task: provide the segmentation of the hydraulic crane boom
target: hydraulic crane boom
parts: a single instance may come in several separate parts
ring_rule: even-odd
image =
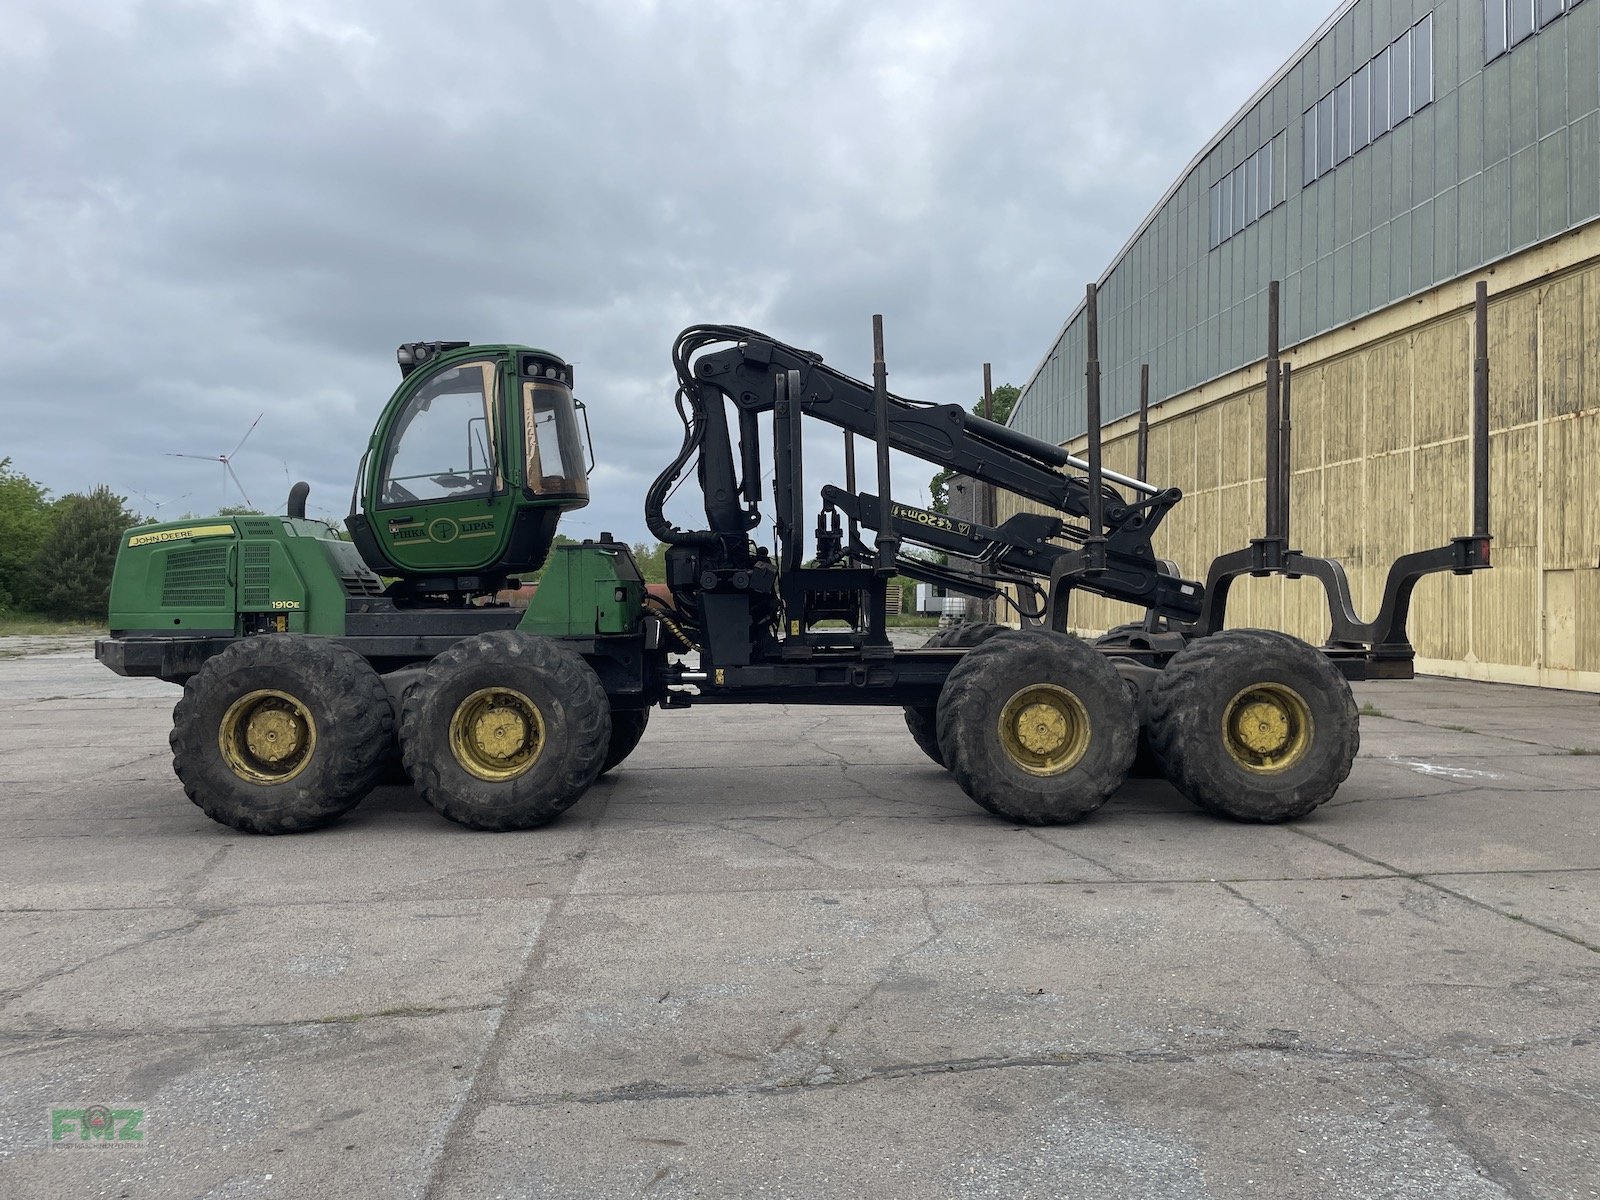
[[[991,565],[996,577],[1043,599],[1039,582],[1071,578],[1071,586],[1134,603],[1176,620],[1191,620],[1200,612],[1202,586],[1176,577],[1151,550],[1151,538],[1182,492],[1111,474],[1134,498],[1104,486],[1099,507],[1102,526],[1094,529],[1094,490],[1078,470],[1084,465],[1061,448],[967,412],[958,405],[915,403],[829,367],[817,355],[740,326],[696,326],[681,334],[674,351],[687,434],[680,455],[656,481],[646,499],[646,518],[655,536],[677,547],[699,547],[700,567],[750,569],[747,534],[760,523],[763,478],[760,415],[773,415],[774,507],[784,576],[801,571],[806,517],[803,492],[802,417],[814,418],[1031,500],[1047,512],[1017,515],[995,528],[979,526],[884,498],[886,480],[880,479],[878,495],[830,486],[823,489],[816,558],[823,567],[871,558],[863,546],[843,546],[837,513],[892,540],[916,543]],[[689,531],[673,527],[662,511],[666,495],[696,454],[708,529]],[[897,557],[893,570],[974,590],[974,578],[934,567],[923,560]],[[785,608],[813,609],[801,595],[784,595]],[[737,458],[728,420],[730,405],[738,419]],[[1101,543],[1092,559],[1081,548],[1092,540]],[[817,580],[834,592],[844,579]],[[977,595],[993,592],[979,583]]]

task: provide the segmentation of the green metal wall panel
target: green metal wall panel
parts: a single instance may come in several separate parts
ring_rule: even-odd
[[[1434,254],[1432,269],[1434,275],[1441,278],[1453,277],[1459,272],[1461,260],[1458,214],[1458,188],[1452,187],[1440,193],[1433,202],[1434,229]]]
[[[1289,346],[1600,215],[1600,0],[1588,0],[1485,65],[1481,0],[1356,0],[1207,147],[1102,278],[1102,351],[1108,420],[1132,411],[1139,362],[1150,362],[1155,397],[1182,391],[1260,358],[1265,285],[1270,278],[1283,279],[1283,336]],[[1432,101],[1364,147],[1305,184],[1304,113],[1423,19],[1431,21]],[[1080,309],[1067,324],[1029,382],[1012,422],[1027,431],[1061,441],[1082,433],[1082,322]],[[1217,245],[1211,237],[1211,187],[1272,143],[1281,134],[1283,150],[1277,203]]]
[[[1568,139],[1566,128],[1562,128],[1540,142],[1538,154],[1539,202],[1538,226],[1540,239],[1553,236],[1568,227],[1568,196],[1569,192],[1567,147]]]
[[[1580,224],[1600,215],[1600,141],[1600,115],[1590,112],[1572,125],[1569,142],[1569,192],[1571,204],[1570,220],[1574,224]]]
[[[1507,56],[1509,62],[1510,146],[1512,154],[1534,144],[1537,139],[1537,126],[1538,75],[1535,55],[1540,38],[1520,46]]]
[[[1511,208],[1510,244],[1512,248],[1522,247],[1539,239],[1538,218],[1538,150],[1531,146],[1513,153],[1510,166]]]
[[[1559,129],[1564,129],[1568,123],[1567,68],[1567,25],[1557,22],[1533,40],[1537,77],[1537,134],[1541,140]]]
[[[1462,83],[1455,93],[1459,134],[1457,141],[1456,178],[1465,180],[1483,169],[1485,143],[1482,134],[1484,119],[1483,75],[1472,75]],[[1441,178],[1448,178],[1448,172],[1441,170]]]

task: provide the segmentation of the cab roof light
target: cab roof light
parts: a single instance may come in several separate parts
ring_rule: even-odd
[[[410,373],[433,357],[454,350],[468,347],[472,344],[467,341],[430,341],[401,344],[397,349],[396,356],[403,378],[408,377]]]

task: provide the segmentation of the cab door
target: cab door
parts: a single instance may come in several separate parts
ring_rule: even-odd
[[[510,534],[512,507],[502,457],[507,432],[502,427],[503,362],[497,355],[447,361],[423,372],[390,419],[375,459],[371,504],[366,517],[386,558],[406,572],[460,573],[490,567],[500,561]]]

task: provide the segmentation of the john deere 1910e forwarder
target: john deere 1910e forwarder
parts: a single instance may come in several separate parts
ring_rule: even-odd
[[[360,469],[346,539],[305,515],[306,485],[295,485],[286,516],[228,516],[135,528],[124,537],[111,590],[111,631],[96,653],[114,671],[182,683],[171,739],[176,772],[190,798],[217,821],[260,834],[312,829],[361,801],[397,750],[421,797],[451,820],[490,831],[529,828],[553,820],[636,746],[652,707],[761,702],[902,706],[914,738],[983,807],[1008,820],[1038,824],[1077,820],[1106,801],[1128,772],[1141,739],[1173,783],[1203,809],[1249,821],[1302,817],[1332,795],[1351,768],[1359,734],[1348,679],[1411,675],[1405,612],[1414,582],[1431,571],[1471,572],[1489,565],[1486,501],[1487,377],[1480,287],[1474,534],[1395,562],[1377,620],[1359,621],[1340,565],[1288,547],[1286,372],[1278,367],[1274,284],[1267,356],[1267,535],[1213,564],[1203,584],[1154,556],[1152,538],[1181,493],[1102,469],[1094,289],[1089,289],[1088,460],[950,405],[918,403],[889,394],[878,321],[872,384],[843,375],[814,355],[743,327],[694,326],[673,347],[684,442],[645,497],[646,523],[667,548],[668,604],[649,596],[629,548],[609,537],[551,549],[560,513],[587,503],[586,419],[572,395],[572,368],[557,355],[523,346],[433,342],[401,346],[402,382],[379,419]],[[1006,595],[1037,627],[964,626],[916,650],[895,650],[885,630],[887,583],[901,573],[975,595]],[[1273,631],[1223,628],[1228,584],[1239,574],[1317,577],[1330,596],[1331,636],[1321,648]],[[1022,496],[1038,507],[990,528],[892,501],[888,463],[893,448]],[[804,499],[806,418],[845,430],[845,487],[824,486],[812,528]],[[1076,588],[1145,607],[1148,619],[1090,644],[1067,635],[1067,599]],[[705,528],[678,529],[663,512],[669,492],[691,469],[704,497]],[[519,574],[545,567],[526,610],[494,602]],[[877,494],[856,490],[855,438],[875,447]],[[755,545],[770,452],[775,547]],[[908,542],[982,565],[979,573],[900,553]]]

